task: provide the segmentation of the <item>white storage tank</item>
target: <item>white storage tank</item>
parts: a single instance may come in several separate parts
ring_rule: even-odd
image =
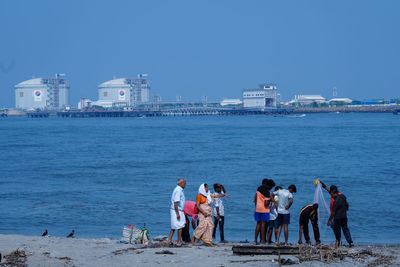
[[[50,109],[55,110],[62,109],[68,105],[69,91],[69,85],[65,78],[60,78],[60,75],[56,75],[55,77],[45,78],[34,78],[20,83],[15,86],[15,107],[18,109],[30,110],[33,109],[43,109],[41,110]]]
[[[149,103],[150,85],[146,75],[139,74],[137,78],[119,78],[107,81],[103,83],[98,86],[98,91],[99,101],[112,102],[114,106],[126,106],[135,107],[141,104],[145,104]]]

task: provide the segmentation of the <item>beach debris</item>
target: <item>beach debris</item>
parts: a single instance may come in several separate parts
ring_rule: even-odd
[[[291,265],[299,263],[289,258],[286,259],[282,258],[279,260],[278,258],[278,263],[280,262],[281,265]]]
[[[4,256],[5,262],[0,263],[0,266],[6,266],[21,267],[25,267],[27,266],[26,262],[27,258],[25,251],[17,249],[9,254]]]
[[[164,236],[160,235],[161,236],[157,236],[153,238],[153,241],[161,241],[159,242],[163,241],[166,241],[168,238],[168,236]]]
[[[47,236],[48,232],[48,230],[46,228],[44,232],[42,235],[43,236]]]
[[[111,252],[115,255],[119,255],[124,253],[127,252],[132,251],[137,249],[133,247],[129,247],[131,248],[122,249]]]
[[[381,265],[390,265],[392,261],[395,257],[391,255],[384,255],[380,253],[374,253],[371,248],[359,250],[356,249],[340,248],[325,245],[325,246],[316,247],[306,246],[299,246],[299,250],[300,252],[298,256],[296,256],[300,262],[311,261],[320,261],[328,264],[331,263],[338,262],[346,257],[354,259],[360,262],[364,262],[368,259],[375,259],[366,266],[373,267]]]
[[[165,254],[174,255],[175,253],[171,251],[167,250],[161,250],[163,251],[158,251],[154,253],[157,254]]]
[[[268,255],[289,254],[293,255],[298,254],[299,254],[299,247],[297,246],[286,246],[266,245],[236,245],[232,246],[232,251],[237,254],[246,255],[261,255],[265,254]]]
[[[381,265],[390,265],[392,261],[395,257],[391,255],[386,255],[373,252],[372,248],[363,249],[345,248],[346,247],[339,248],[329,245],[311,246],[304,244],[305,245],[287,246],[240,245],[236,245],[232,247],[232,251],[236,254],[245,255],[279,255],[278,262],[283,265],[295,264],[298,263],[290,259],[281,259],[280,255],[292,255],[298,258],[299,262],[318,261],[328,264],[331,263],[337,263],[346,258],[351,258],[360,262],[364,262],[370,267],[373,267]],[[369,263],[367,264],[367,259]]]
[[[73,229],[72,232],[66,237],[69,238],[75,237],[74,236],[75,231]]]

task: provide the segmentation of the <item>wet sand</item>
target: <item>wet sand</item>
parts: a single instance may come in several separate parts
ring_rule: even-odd
[[[108,238],[96,239],[66,238],[13,235],[0,235],[0,252],[3,256],[0,264],[4,264],[7,259],[3,257],[13,252],[14,258],[9,256],[6,258],[31,266],[158,266],[279,266],[277,255],[237,255],[232,252],[232,247],[235,243],[221,244],[217,243],[216,247],[209,247],[199,244],[193,245],[186,245],[180,248],[170,247],[165,242],[153,242],[149,246],[121,244],[117,240]],[[369,251],[360,257],[345,257],[341,260],[328,264],[328,266],[369,266],[400,266],[400,246],[357,246],[349,250],[350,254]],[[298,266],[327,266],[327,264],[317,260],[300,262],[296,256],[281,255],[281,259],[294,263]],[[20,254],[15,254],[16,249]]]

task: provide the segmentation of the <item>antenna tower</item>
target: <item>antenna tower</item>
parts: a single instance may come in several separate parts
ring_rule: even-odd
[[[335,87],[333,87],[333,97],[337,97],[337,88]]]

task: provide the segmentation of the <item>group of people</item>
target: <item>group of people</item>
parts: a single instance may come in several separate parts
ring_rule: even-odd
[[[296,186],[292,184],[286,190],[280,186],[276,186],[273,192],[270,192],[276,183],[271,179],[263,179],[261,186],[259,186],[254,197],[255,209],[254,217],[256,222],[255,235],[255,239],[254,243],[257,244],[259,239],[261,244],[272,243],[272,235],[275,231],[275,243],[278,244],[282,229],[284,229],[285,245],[288,245],[288,226],[290,223],[290,212],[289,210],[293,203],[293,194],[297,191]],[[336,246],[341,247],[341,232],[343,231],[345,238],[351,248],[353,243],[347,223],[347,211],[349,207],[346,197],[338,191],[337,186],[333,185],[328,188],[322,181],[318,180],[321,184],[323,188],[329,192],[331,196],[330,207],[330,216],[328,220],[327,225],[332,227],[336,240]],[[320,244],[320,236],[318,224],[318,202],[304,206],[301,210],[299,216],[299,238],[298,243],[302,245],[302,238],[303,234],[307,244],[311,244],[308,226],[310,221],[313,229],[316,246]]]
[[[178,179],[178,183],[172,194],[171,201],[170,215],[171,217],[171,230],[167,243],[172,244],[172,238],[176,229],[178,232],[178,238],[176,246],[182,246],[182,241],[194,243],[196,239],[202,241],[209,246],[213,246],[212,240],[215,238],[217,228],[217,224],[219,227],[221,242],[225,242],[224,235],[224,206],[221,198],[225,197],[229,198],[225,188],[222,184],[214,184],[214,193],[210,192],[208,185],[204,183],[200,185],[196,199],[196,201],[186,201],[183,190],[186,186],[186,180],[182,178]],[[189,229],[190,227],[189,220],[194,230],[192,239],[190,239]],[[212,217],[214,217],[214,223],[212,218]]]
[[[271,179],[263,179],[261,184],[258,188],[254,197],[255,209],[254,218],[256,222],[255,235],[255,239],[254,243],[258,245],[258,238],[261,244],[272,243],[272,235],[275,231],[275,240],[276,244],[279,244],[279,239],[281,234],[282,228],[284,229],[285,245],[288,245],[288,226],[290,223],[290,212],[289,210],[293,203],[293,193],[297,192],[296,186],[292,184],[287,189],[283,189],[280,185],[275,187],[275,182]],[[270,193],[270,192],[274,186],[275,188],[274,192]]]
[[[210,246],[213,246],[212,240],[215,239],[217,225],[219,225],[221,242],[225,242],[224,235],[224,206],[222,200],[223,197],[229,197],[226,193],[225,187],[221,184],[214,184],[214,193],[210,192],[207,184],[201,184],[196,197],[196,201],[186,201],[183,191],[186,185],[186,179],[178,179],[178,184],[172,193],[170,213],[171,217],[171,231],[167,242],[172,245],[172,238],[176,229],[178,232],[178,237],[177,246],[182,246],[182,241],[194,243],[198,239]],[[272,243],[272,237],[274,234],[275,243],[278,244],[283,227],[284,233],[285,245],[288,245],[288,227],[290,223],[290,209],[293,203],[293,194],[297,192],[296,186],[292,184],[285,189],[280,186],[275,186],[275,182],[271,179],[263,179],[255,194],[254,199],[255,209],[254,218],[256,222],[254,244],[260,244]],[[330,209],[330,216],[328,220],[327,225],[332,227],[335,235],[337,246],[341,246],[341,232],[343,231],[345,238],[351,248],[353,243],[349,229],[347,225],[347,211],[349,207],[346,197],[338,191],[337,186],[333,185],[328,188],[322,181],[318,180],[323,188],[331,194]],[[299,238],[298,243],[302,245],[302,237],[304,234],[305,242],[311,244],[308,225],[311,221],[316,245],[320,245],[320,236],[318,224],[318,203],[313,203],[303,207],[300,212],[299,217]],[[193,236],[191,239],[189,232],[190,220],[193,230]]]

